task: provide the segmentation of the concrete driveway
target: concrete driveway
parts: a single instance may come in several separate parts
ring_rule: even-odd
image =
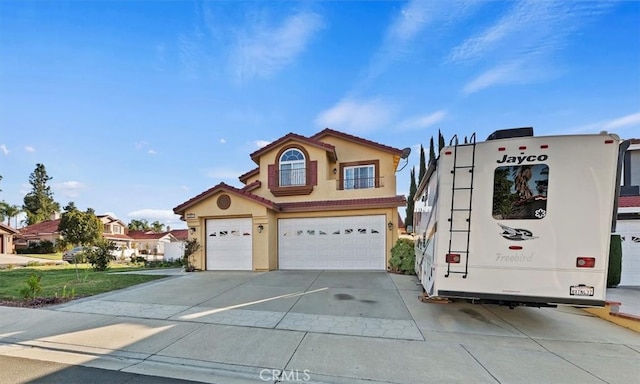
[[[391,275],[383,272],[301,271],[274,271],[266,273],[244,272],[205,272],[189,274],[182,278],[144,286],[79,302],[73,302],[57,309],[63,311],[218,324],[247,326],[279,329],[413,340],[423,339]],[[413,281],[404,284],[414,292],[416,298],[420,289]]]
[[[462,303],[446,304],[425,304],[417,300],[420,290],[415,277],[373,272],[293,271],[262,272],[203,272],[186,274],[45,309],[0,308],[0,355],[35,359],[213,383],[313,382],[318,383],[420,383],[424,382],[523,383],[558,382],[574,383],[635,382],[640,375],[640,335],[573,308],[544,309],[485,306]]]

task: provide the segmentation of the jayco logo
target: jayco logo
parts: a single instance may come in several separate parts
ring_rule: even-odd
[[[524,155],[516,156],[512,156],[504,155],[502,159],[497,161],[497,163],[512,163],[521,164],[524,162],[545,161],[548,159],[548,155],[543,154],[541,155],[530,155],[526,156]]]

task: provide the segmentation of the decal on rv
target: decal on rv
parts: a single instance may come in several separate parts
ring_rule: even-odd
[[[503,232],[501,234],[504,238],[508,240],[519,241],[537,239],[537,236],[533,236],[532,232],[526,229],[518,228],[513,228],[497,223],[502,228]]]
[[[540,155],[529,155],[527,156],[523,154],[518,156],[512,156],[504,155],[502,159],[495,161],[498,163],[515,163],[519,165],[526,161],[526,162],[545,161],[548,159],[548,155],[544,154]]]

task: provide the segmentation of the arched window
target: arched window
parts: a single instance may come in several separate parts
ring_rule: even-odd
[[[291,148],[285,151],[281,156],[279,160],[279,186],[289,186],[306,185],[306,174],[305,163],[306,165],[304,154],[299,150]]]

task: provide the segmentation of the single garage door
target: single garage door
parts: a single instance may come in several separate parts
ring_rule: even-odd
[[[279,269],[304,269],[369,270],[386,270],[385,251],[385,215],[374,215],[372,216],[356,216],[289,219],[280,219],[278,223]]]
[[[238,219],[210,219],[206,221],[206,270],[252,270],[252,220],[249,218],[242,218]]]
[[[617,223],[616,233],[620,235],[623,240],[622,243],[622,263],[621,280],[619,285],[624,286],[636,286],[640,285],[640,221],[636,220],[619,220]]]

